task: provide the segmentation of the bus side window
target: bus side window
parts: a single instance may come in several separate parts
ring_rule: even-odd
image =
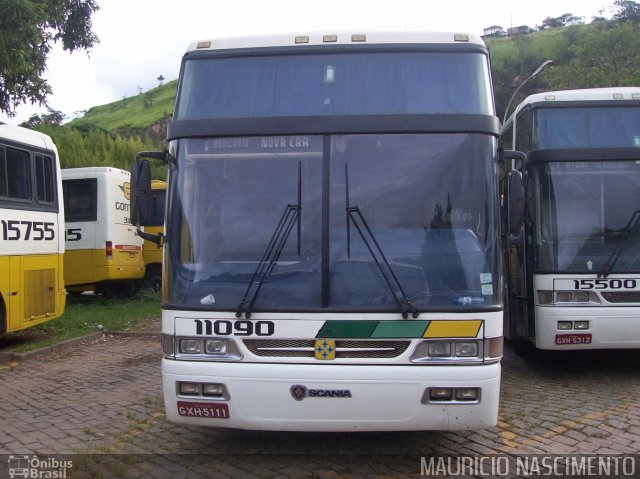
[[[63,189],[65,212],[65,221],[69,222],[90,221],[94,221],[97,219],[96,204],[96,183],[94,179],[88,180],[71,180],[63,182]]]
[[[29,153],[25,151],[10,148],[6,148],[5,152],[7,195],[10,199],[29,200],[31,197],[29,166]]]
[[[55,199],[54,196],[54,184],[53,161],[51,157],[40,155],[36,155],[35,159],[36,179],[36,198],[39,203],[54,203]]]
[[[5,153],[5,149],[2,147],[0,147],[0,197],[4,197],[8,196],[7,173]]]

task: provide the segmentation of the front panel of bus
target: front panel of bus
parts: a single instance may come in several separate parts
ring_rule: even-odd
[[[490,426],[496,422],[502,340],[501,307],[494,165],[497,129],[495,125],[486,57],[483,50],[457,47],[319,50],[311,54],[286,51],[186,55],[171,142],[172,165],[169,183],[163,319],[163,378],[168,418],[173,421],[222,427],[294,430],[470,429]]]
[[[533,117],[534,147],[528,167],[530,210],[533,222],[529,240],[534,245],[532,259],[536,346],[545,349],[638,348],[640,344],[640,225],[640,107],[607,103],[597,105],[583,104],[534,109]]]

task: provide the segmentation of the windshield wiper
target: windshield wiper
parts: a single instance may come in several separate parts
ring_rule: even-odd
[[[239,318],[244,314],[247,319],[251,317],[251,312],[255,304],[262,287],[273,271],[292,231],[297,222],[297,254],[300,255],[301,251],[301,162],[298,162],[298,173],[297,204],[288,204],[283,212],[268,244],[254,272],[243,297],[239,305],[235,316]],[[248,303],[246,309],[242,308]]]
[[[640,221],[640,209],[636,209],[632,214],[627,224],[621,232],[620,240],[606,262],[602,269],[598,274],[599,278],[603,277],[605,278],[610,274],[612,269],[616,263],[623,249],[625,243],[631,234],[632,231]]]
[[[348,164],[345,162],[345,182],[346,204],[347,238],[347,254],[350,259],[351,255],[351,237],[350,233],[351,223],[353,223],[370,254],[378,268],[394,300],[400,309],[403,318],[407,319],[410,312],[413,318],[417,318],[420,313],[407,297],[401,284],[374,235],[359,207],[350,205],[349,191]],[[393,286],[394,283],[398,291]]]

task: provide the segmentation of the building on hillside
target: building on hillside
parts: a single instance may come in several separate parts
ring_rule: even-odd
[[[492,37],[497,38],[506,36],[507,34],[501,26],[494,25],[483,29],[483,33],[482,38]]]
[[[507,36],[514,37],[512,36],[517,36],[526,35],[535,31],[535,30],[526,25],[525,25],[514,27],[507,29]]]

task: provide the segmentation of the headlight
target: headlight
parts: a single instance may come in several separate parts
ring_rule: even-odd
[[[211,339],[213,340],[205,340],[205,352],[208,354],[222,354],[226,353],[226,342],[223,340]]]
[[[455,353],[456,357],[478,357],[478,342],[461,342],[459,343],[455,343]]]
[[[183,354],[200,354],[202,350],[202,341],[197,339],[181,339],[179,343],[180,345],[179,351]]]
[[[228,338],[186,338],[177,338],[178,352],[175,356],[175,359],[180,360],[209,361],[238,361],[242,359],[243,355],[240,350],[234,339]],[[165,354],[165,358],[174,359],[169,357]]]
[[[451,357],[451,344],[448,342],[429,342],[428,345],[428,355],[431,357]]]
[[[592,291],[561,291],[537,290],[538,305],[545,305],[560,304],[563,306],[577,305],[575,306],[586,305],[596,305],[602,303],[596,292]]]
[[[458,340],[454,339],[446,340],[422,340],[417,344],[413,353],[410,358],[411,362],[418,363],[459,364],[467,362],[494,362],[500,359],[502,355],[502,337],[482,340]]]

